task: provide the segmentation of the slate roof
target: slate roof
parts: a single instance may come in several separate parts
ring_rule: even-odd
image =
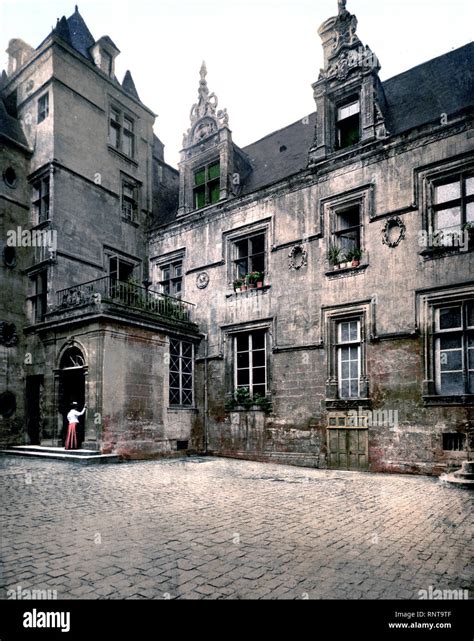
[[[28,149],[28,144],[19,121],[15,118],[9,115],[6,109],[3,99],[0,96],[0,138],[4,137]]]
[[[95,39],[89,30],[85,22],[80,14],[76,4],[75,11],[67,20],[70,36],[71,47],[90,60],[92,59],[89,49],[95,43]]]

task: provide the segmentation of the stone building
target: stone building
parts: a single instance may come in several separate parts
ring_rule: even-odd
[[[474,165],[472,158],[472,43],[382,82],[378,57],[357,37],[357,20],[340,1],[338,14],[320,26],[324,64],[313,86],[316,112],[241,149],[233,140],[228,114],[208,87],[206,65],[201,67],[198,95],[184,139],[178,172],[164,162],[163,146],[153,133],[154,114],[140,100],[129,71],[120,84],[113,73],[118,49],[107,35],[96,41],[77,11],[59,24],[37,50],[16,39],[9,44],[10,65],[1,90],[9,125],[17,128],[20,145],[7,138],[27,191],[0,197],[9,212],[8,225],[25,224],[26,198],[30,197],[30,230],[50,231],[48,243],[31,250],[30,264],[15,277],[30,291],[13,295],[14,305],[2,312],[6,321],[17,323],[17,374],[9,384],[17,395],[16,427],[5,415],[1,425],[3,442],[63,443],[65,409],[72,398],[89,406],[82,437],[85,447],[132,457],[156,456],[182,450],[330,468],[439,473],[466,458],[466,437],[473,420],[474,378],[474,281],[473,277]],[[14,272],[5,266],[1,278],[11,278]]]

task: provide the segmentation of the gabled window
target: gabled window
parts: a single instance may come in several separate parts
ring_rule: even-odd
[[[265,397],[267,390],[266,344],[266,330],[261,329],[252,331],[234,334],[234,388],[248,388],[250,395],[254,396],[258,394]]]
[[[135,137],[134,130],[135,124],[133,119],[114,106],[111,105],[109,115],[109,143],[112,147],[131,158],[133,158],[135,154]]]
[[[32,202],[33,208],[33,224],[39,224],[49,219],[50,207],[50,180],[48,175],[46,177],[39,179],[33,183],[33,198]]]
[[[170,339],[169,383],[169,402],[170,406],[193,406],[193,347],[192,343],[175,339]]]
[[[360,139],[360,104],[359,100],[354,100],[337,108],[336,125],[336,149],[343,149],[354,145],[358,143]]]
[[[361,372],[361,344],[360,319],[349,319],[339,321],[336,328],[337,334],[337,342],[336,346],[338,387],[339,397],[344,399],[357,398],[360,396],[360,386],[359,384]]]
[[[47,118],[49,114],[49,95],[50,94],[46,93],[40,97],[37,104],[38,109],[37,114],[37,123],[39,124]]]
[[[220,162],[216,161],[194,172],[194,179],[193,196],[194,208],[198,209],[210,204],[218,203],[220,196]]]
[[[447,396],[469,394],[474,394],[474,301],[468,300],[435,308],[434,321],[434,357],[436,394]]]
[[[161,274],[160,286],[163,293],[177,298],[181,298],[183,277],[182,272],[182,261],[180,260],[160,266]]]
[[[138,186],[129,180],[122,180],[121,209],[123,218],[129,222],[136,222],[138,215]]]
[[[234,272],[233,276],[235,279],[242,278],[253,272],[259,272],[263,274],[265,271],[265,232],[259,232],[239,239],[236,239],[233,243],[233,256]]]
[[[474,176],[472,174],[463,174],[443,180],[443,182],[434,182],[432,196],[432,226],[435,231],[442,231],[444,235],[453,234],[459,234],[468,222],[474,226]]]

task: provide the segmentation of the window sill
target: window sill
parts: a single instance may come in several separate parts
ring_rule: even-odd
[[[133,227],[138,228],[140,224],[127,218],[123,216],[122,217],[122,222],[124,222],[132,226]]]
[[[325,399],[325,405],[327,410],[346,410],[362,408],[365,409],[370,409],[371,405],[371,399],[367,398],[355,398],[353,399]]]
[[[336,277],[342,274],[350,276],[351,275],[355,275],[356,273],[364,271],[369,265],[369,263],[365,263],[354,267],[347,267],[336,269],[329,270],[324,273],[328,277]]]
[[[236,412],[264,412],[264,409],[259,406],[255,405],[250,406],[252,407],[247,408],[243,406],[239,405],[238,405],[234,408],[226,408],[225,411],[229,413]]]
[[[474,251],[474,244],[470,243],[468,247],[465,251],[458,247],[450,247],[434,249],[431,248],[423,250],[418,254],[426,260],[438,259],[443,258],[450,256],[454,256],[467,254]]]
[[[128,156],[121,151],[116,148],[112,145],[108,144],[108,149],[111,153],[115,154],[120,157],[120,158],[133,165],[138,168],[138,162],[129,156]]]
[[[423,401],[425,406],[455,406],[474,405],[474,394],[466,394],[457,396],[437,395],[429,395],[423,396]]]
[[[167,411],[170,413],[176,411],[183,411],[198,412],[198,409],[194,406],[168,406]]]
[[[233,297],[237,298],[238,297],[248,297],[248,295],[253,295],[258,294],[258,292],[264,293],[266,291],[271,288],[271,285],[267,284],[260,287],[250,288],[244,291],[237,292],[236,290],[231,291],[227,290],[226,297],[228,298]]]

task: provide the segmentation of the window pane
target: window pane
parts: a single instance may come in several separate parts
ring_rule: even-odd
[[[249,352],[242,352],[237,354],[237,367],[240,368],[248,368],[249,366]]]
[[[254,332],[252,335],[252,346],[254,350],[257,349],[263,349],[265,345],[265,331],[257,331],[259,332]]]
[[[175,405],[180,404],[179,391],[179,390],[170,388],[169,393],[169,401],[171,405]]]
[[[236,276],[240,278],[241,278],[245,277],[248,272],[247,265],[247,259],[241,259],[243,260],[236,261]]]
[[[249,384],[249,369],[242,369],[237,371],[237,385],[240,386],[248,386]]]
[[[169,381],[170,387],[175,388],[179,388],[179,374],[176,372],[174,372],[170,371],[170,376]]]
[[[219,201],[220,197],[220,185],[218,181],[216,181],[210,185],[209,192],[209,200],[211,204],[213,204]]]
[[[345,106],[338,109],[338,121],[339,121],[354,115],[360,112],[360,108],[359,101],[354,102],[349,104]]]
[[[205,171],[206,170],[202,169],[198,171],[197,171],[194,176],[195,180],[195,185],[198,186],[203,185],[205,182]]]
[[[265,271],[264,258],[264,254],[259,254],[261,255],[253,256],[250,263],[250,271],[258,271],[263,273]]]
[[[348,398],[350,395],[350,386],[349,381],[345,380],[342,380],[340,386],[340,393],[342,398]]]
[[[465,182],[466,190],[466,195],[474,195],[474,177],[468,177]]]
[[[442,203],[459,198],[460,198],[460,181],[458,180],[449,184],[441,185],[435,187],[435,203],[438,204]]]
[[[205,188],[203,187],[199,187],[201,188],[195,190],[195,208],[200,208],[205,206]]]
[[[192,359],[187,359],[183,358],[182,361],[181,365],[183,374],[186,373],[192,374]]]
[[[447,209],[441,210],[436,213],[435,227],[437,230],[456,231],[460,231],[461,221],[461,211],[460,207],[455,207]]]
[[[170,269],[167,267],[162,269],[162,280],[169,280],[170,278]]]
[[[354,341],[358,340],[358,324],[357,320],[349,323],[349,328],[350,340]]]
[[[351,380],[350,387],[350,393],[351,397],[358,397],[358,381],[356,380]]]
[[[171,338],[170,345],[170,354],[171,354],[179,356],[180,352],[180,345],[179,341],[172,339]]]
[[[473,327],[474,325],[474,302],[468,302],[467,304],[467,308],[468,326]]]
[[[259,350],[253,352],[253,363],[254,367],[263,366],[265,366],[265,350]]]
[[[237,351],[248,351],[249,347],[249,335],[245,333],[243,334],[238,334],[237,337]]]
[[[236,241],[235,245],[237,258],[243,258],[248,256],[248,239],[241,239],[243,240]]]
[[[439,311],[439,326],[440,330],[445,329],[460,328],[462,324],[461,315],[461,306],[456,307],[442,308]]]
[[[182,404],[185,405],[192,405],[192,390],[183,390],[182,395]]]
[[[471,202],[466,204],[466,222],[474,222],[474,202]]]
[[[463,387],[463,381],[462,372],[457,373],[441,373],[441,393],[449,395],[450,394],[461,394],[464,392]]]
[[[255,385],[254,383],[253,388],[253,394],[254,396],[258,394],[261,396],[265,396],[266,394],[266,388],[264,384]]]
[[[264,384],[265,382],[265,368],[259,368],[261,367],[257,368],[253,368],[253,380],[254,384]]]
[[[439,338],[439,343],[441,351],[442,350],[460,349],[462,346],[462,340],[461,336],[454,336],[443,336]]]
[[[462,371],[462,350],[454,350],[452,351],[442,351],[440,355],[440,359],[441,371]]]
[[[347,342],[349,339],[349,323],[345,322],[343,322],[339,324],[340,331],[339,334],[339,342]]]
[[[182,379],[182,385],[183,389],[191,389],[192,387],[192,376],[187,374],[183,374]]]
[[[349,362],[347,361],[341,361],[341,366],[340,377],[343,379],[348,379],[349,377]]]
[[[176,277],[180,277],[182,274],[182,267],[181,263],[174,265],[174,273]]]
[[[187,342],[182,342],[182,356],[184,357],[191,358],[192,356],[192,344]]]
[[[250,241],[251,252],[252,254],[256,254],[263,253],[265,249],[265,238],[264,234],[260,234],[251,238]]]
[[[219,162],[218,162],[209,166],[209,180],[212,180],[220,177],[220,166]]]
[[[342,230],[360,225],[360,214],[359,207],[353,207],[348,210],[337,212],[337,229]]]

